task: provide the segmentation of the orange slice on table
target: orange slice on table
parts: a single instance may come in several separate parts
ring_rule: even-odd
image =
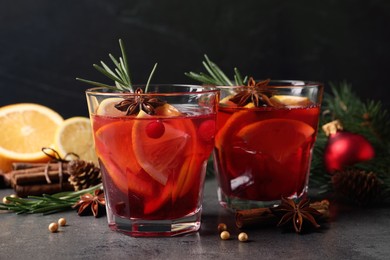
[[[257,122],[244,126],[236,135],[243,140],[250,149],[259,153],[263,153],[272,156],[277,161],[282,161],[293,153],[313,135],[315,131],[310,125],[300,121],[287,119],[271,119]]]
[[[65,120],[61,123],[57,130],[55,134],[55,148],[58,153],[63,158],[69,154],[72,153],[76,154],[82,160],[86,161],[90,161],[98,165],[98,162],[94,147],[93,137],[90,119],[85,117],[73,117]]]
[[[40,150],[44,147],[53,147],[55,133],[59,125],[63,122],[63,118],[56,112],[48,107],[37,104],[29,103],[21,103],[5,106],[0,108],[0,170],[6,172],[11,170],[12,166],[12,162],[39,162],[48,161],[50,158]]]

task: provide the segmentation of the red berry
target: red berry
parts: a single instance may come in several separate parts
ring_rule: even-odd
[[[147,125],[145,130],[148,137],[156,139],[161,137],[164,133],[165,131],[165,127],[163,123],[159,120],[151,122]]]
[[[214,138],[216,130],[216,125],[214,120],[206,120],[201,123],[198,130],[198,134],[200,138],[207,142],[211,141]]]

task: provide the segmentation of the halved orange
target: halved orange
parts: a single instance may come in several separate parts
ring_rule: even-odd
[[[311,126],[301,121],[288,119],[270,119],[267,120],[256,122],[244,127],[237,133],[237,137],[241,138],[246,144],[248,149],[258,153],[262,153],[270,156],[277,161],[282,161],[293,153],[313,135],[315,131]]]
[[[41,151],[43,147],[53,147],[54,140],[54,136],[58,126],[63,122],[63,118],[55,111],[45,106],[31,103],[21,103],[5,106],[0,108],[0,170],[6,172],[11,170],[12,166],[12,162],[35,162],[48,161],[50,158]]]

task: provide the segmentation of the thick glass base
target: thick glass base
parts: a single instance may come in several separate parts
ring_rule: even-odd
[[[200,227],[201,223],[201,207],[195,213],[186,216],[182,218],[169,220],[153,220],[131,219],[123,218],[112,214],[108,214],[108,222],[109,226],[112,230],[120,232],[130,236],[137,237],[168,237],[177,236],[198,231]]]
[[[273,207],[278,206],[281,202],[281,200],[265,201],[261,201],[242,199],[235,197],[229,196],[224,193],[220,187],[217,191],[218,195],[218,199],[221,206],[229,210],[233,211],[249,209],[258,208]],[[300,196],[291,196],[290,199],[298,200],[306,196],[307,192],[307,188]]]

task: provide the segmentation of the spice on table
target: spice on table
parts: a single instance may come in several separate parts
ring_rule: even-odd
[[[273,214],[269,208],[254,208],[256,209],[241,210],[237,211],[235,216],[236,218],[236,226],[239,228],[243,228],[251,226],[263,226],[272,225],[277,223],[277,219],[274,214]]]
[[[230,233],[227,231],[223,231],[222,233],[221,231],[220,238],[223,240],[228,240],[230,237]]]
[[[224,223],[219,223],[217,228],[220,233],[224,231],[227,231],[227,225]]]
[[[69,161],[66,161],[58,157],[55,161],[47,163],[13,163],[13,170],[9,172],[10,178],[10,185],[20,197],[35,196],[45,194],[52,194],[64,191],[79,191],[96,185],[101,183],[101,176],[100,169],[94,165],[94,163],[77,159]]]
[[[238,236],[238,240],[241,242],[246,242],[248,240],[248,236],[247,233],[243,232],[241,232]]]
[[[257,226],[268,226],[273,225],[286,226],[283,224],[291,224],[294,226],[293,220],[295,214],[295,219],[299,219],[295,225],[298,231],[300,226],[302,231],[302,226],[298,223],[304,221],[313,224],[306,218],[316,221],[326,221],[329,217],[329,208],[330,204],[328,200],[324,200],[311,203],[307,200],[303,200],[300,205],[289,199],[283,199],[282,203],[279,207],[271,208],[259,208],[237,211],[235,216],[236,220],[236,225],[239,229]],[[313,219],[309,218],[313,216]],[[291,223],[288,221],[291,220]],[[291,215],[292,219],[290,219]]]
[[[4,204],[8,204],[12,202],[8,200],[7,197],[3,197],[2,201]],[[18,196],[16,194],[12,194],[8,197],[13,198],[18,198]]]
[[[99,189],[96,189],[93,195],[89,193],[82,195],[79,200],[73,207],[74,208],[78,209],[78,213],[80,216],[89,215],[92,213],[95,217],[98,217],[104,212],[105,208],[105,199],[103,190]]]
[[[50,224],[48,228],[50,232],[54,233],[57,232],[58,228],[58,224],[54,222]]]
[[[292,224],[296,233],[301,233],[304,222],[306,223],[310,223],[312,227],[317,228],[321,227],[320,226],[314,217],[323,215],[318,211],[310,206],[310,200],[306,199],[301,200],[297,205],[292,199],[282,198],[281,204],[277,207],[271,209],[274,215],[280,217],[280,221],[278,222],[278,226],[288,226]]]
[[[58,224],[61,226],[65,226],[67,222],[65,218],[61,218],[58,220]]]

